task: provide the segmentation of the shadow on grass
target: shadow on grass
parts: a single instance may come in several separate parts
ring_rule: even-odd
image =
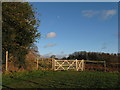
[[[32,83],[38,85],[39,85],[39,83],[29,80],[19,78],[9,77],[15,80],[22,81],[28,83]],[[2,84],[3,89],[5,89],[10,90],[8,89],[13,90],[14,88],[15,87],[10,87],[7,85]]]
[[[29,80],[18,78],[10,77],[13,79],[23,81],[35,84],[39,84],[39,83]]]
[[[2,84],[3,89],[11,90],[15,90],[12,88]]]

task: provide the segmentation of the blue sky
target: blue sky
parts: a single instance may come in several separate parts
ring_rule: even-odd
[[[36,44],[38,47],[40,54],[44,56],[56,55],[58,57],[62,57],[72,53],[76,51],[83,51],[112,53],[117,53],[118,51],[118,25],[118,8],[117,3],[113,2],[115,3],[106,2],[108,3],[102,2],[103,3],[84,2],[86,3],[80,2],[65,2],[57,2],[59,3],[51,2],[31,2],[32,5],[33,3],[33,7],[38,9],[36,11],[42,15],[37,16],[40,20],[41,21],[40,26],[38,29],[41,34],[41,38]]]

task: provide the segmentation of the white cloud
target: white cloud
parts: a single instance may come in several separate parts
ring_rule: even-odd
[[[48,33],[46,37],[49,38],[56,37],[57,34],[55,32],[51,32],[49,33]]]
[[[113,16],[117,13],[117,11],[113,9],[109,10],[84,10],[82,11],[82,15],[85,17],[91,18],[95,16],[96,15],[97,15],[103,19],[107,19]]]
[[[88,17],[92,17],[97,14],[99,13],[99,11],[89,10],[83,10],[82,12],[83,16]]]
[[[44,48],[53,47],[57,45],[55,44],[48,44],[44,46]]]
[[[102,13],[104,19],[106,19],[110,17],[111,17],[117,13],[117,11],[115,10],[103,10]]]

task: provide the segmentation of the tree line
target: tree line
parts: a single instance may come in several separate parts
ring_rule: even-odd
[[[77,51],[79,52],[75,52],[71,54],[67,57],[63,57],[62,59],[68,59],[68,60],[72,59],[76,59],[81,60],[82,59],[87,60],[100,61],[106,61],[108,63],[120,63],[119,58],[118,60],[119,56],[117,53],[111,53],[97,52],[91,52],[81,51]]]

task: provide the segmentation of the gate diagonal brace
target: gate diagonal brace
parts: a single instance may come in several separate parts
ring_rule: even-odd
[[[62,66],[65,62],[64,61],[61,65],[58,61],[55,62],[59,64],[59,67],[55,70],[57,70],[61,67],[65,70]]]
[[[71,65],[69,62],[69,68],[68,66],[67,70],[70,69],[71,66],[75,69],[73,66],[73,65],[75,62],[74,60]]]
[[[81,71],[82,67],[82,63],[80,61],[79,65],[78,70],[80,69]]]
[[[78,71],[79,69],[83,71],[83,62],[82,61],[78,63],[79,65],[77,69]]]

